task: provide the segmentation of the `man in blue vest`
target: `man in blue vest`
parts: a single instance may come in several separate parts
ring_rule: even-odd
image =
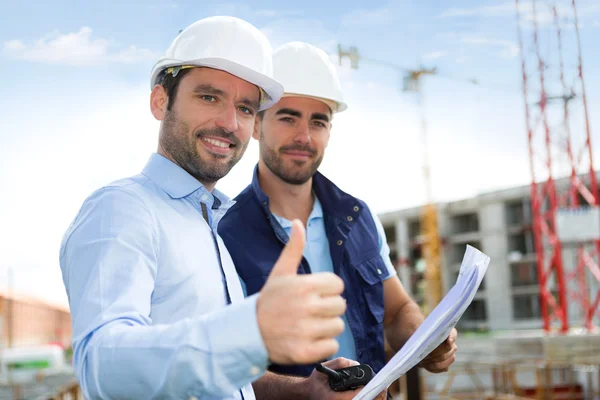
[[[258,292],[265,283],[275,260],[288,240],[292,220],[299,219],[306,226],[306,245],[298,272],[304,274],[333,270],[346,283],[343,295],[347,302],[344,332],[338,337],[339,349],[336,355],[368,364],[377,372],[385,365],[384,336],[394,351],[398,351],[424,319],[418,306],[406,293],[389,258],[389,250],[381,224],[364,202],[342,191],[317,171],[329,139],[333,114],[346,109],[335,69],[325,52],[306,43],[292,42],[277,49],[273,55],[274,76],[284,86],[285,94],[275,106],[258,114],[252,136],[259,141],[260,158],[251,184],[241,192],[219,226],[219,232],[230,252],[248,295]],[[315,364],[288,366],[272,364],[269,371],[286,375],[267,374],[253,385],[258,397],[263,398],[291,379],[288,375],[309,376]],[[421,366],[431,372],[444,372],[454,362],[456,349],[455,341],[457,333],[454,329],[448,339],[423,360]]]

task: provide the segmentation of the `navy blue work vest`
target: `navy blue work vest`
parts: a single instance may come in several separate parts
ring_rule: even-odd
[[[343,192],[324,176],[317,172],[313,178],[313,189],[322,205],[334,271],[345,283],[344,297],[347,302],[347,318],[356,346],[357,362],[369,364],[377,373],[385,364],[384,337],[383,331],[384,301],[382,277],[387,276],[387,269],[379,253],[378,235],[375,223],[365,203]],[[253,182],[236,197],[236,201],[219,223],[218,230],[233,260],[239,275],[245,283],[248,296],[260,291],[287,241],[287,234],[271,215],[268,198],[261,189],[258,182],[258,168],[255,168]],[[274,372],[308,377],[314,369],[314,365],[285,366],[273,364],[268,369]],[[299,268],[299,273],[310,273],[310,267],[304,258]]]

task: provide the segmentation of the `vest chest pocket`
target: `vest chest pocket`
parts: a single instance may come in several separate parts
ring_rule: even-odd
[[[382,323],[384,318],[384,312],[383,279],[387,271],[384,263],[379,254],[378,254],[355,266],[359,280],[361,289],[366,305],[376,324]]]

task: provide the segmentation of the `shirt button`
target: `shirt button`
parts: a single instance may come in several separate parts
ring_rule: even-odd
[[[256,366],[252,366],[250,369],[250,374],[254,376],[258,375],[260,372],[260,368]]]
[[[353,217],[351,216],[347,216],[347,220],[350,222],[353,221]]]
[[[378,268],[377,271],[380,276],[382,273],[381,269]]]
[[[267,201],[264,201],[263,204],[265,206],[267,206]]]
[[[357,212],[359,211],[359,207],[358,206],[354,206],[353,209],[356,213]]]
[[[344,243],[343,242],[342,240],[338,240],[337,243],[338,246],[340,246]]]

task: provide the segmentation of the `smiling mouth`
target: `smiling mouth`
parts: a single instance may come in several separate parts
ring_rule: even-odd
[[[214,146],[224,149],[228,149],[234,147],[232,143],[225,141],[217,139],[211,138],[202,137],[201,140]]]

